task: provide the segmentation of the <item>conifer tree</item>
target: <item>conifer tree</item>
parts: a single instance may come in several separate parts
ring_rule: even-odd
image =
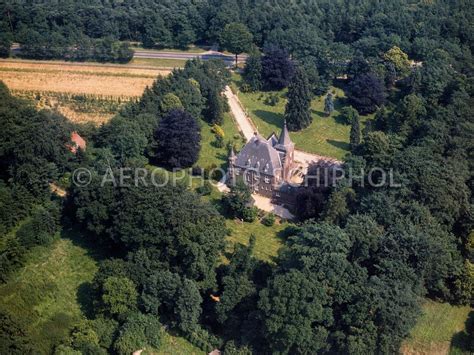
[[[334,102],[332,93],[328,93],[325,99],[324,106],[324,111],[326,115],[326,116],[330,116],[330,115],[334,110]]]
[[[350,143],[351,151],[354,151],[356,148],[360,143],[361,139],[361,135],[360,124],[359,115],[356,113],[352,118],[350,134]]]
[[[285,117],[289,130],[296,131],[307,127],[312,123],[312,118],[310,113],[311,95],[310,86],[306,74],[302,69],[298,67],[295,72],[295,74],[290,84],[287,96],[288,100],[285,111]]]

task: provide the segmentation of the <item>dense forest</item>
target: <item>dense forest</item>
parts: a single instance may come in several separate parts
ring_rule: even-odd
[[[251,33],[250,57],[243,72],[246,91],[288,87],[287,115],[294,131],[307,127],[310,95],[322,95],[330,84],[343,80],[351,106],[343,114],[352,122],[351,149],[344,161],[345,170],[379,168],[392,171],[402,187],[374,187],[364,175],[354,183],[344,180],[323,191],[310,183],[299,195],[298,223],[284,230],[285,244],[272,264],[253,257],[255,237],[249,235],[249,245],[235,247],[226,265],[219,262],[225,246],[226,226],[216,207],[182,185],[156,187],[151,184],[122,188],[100,183],[105,171],[142,167],[150,163],[167,168],[182,168],[195,166],[200,148],[198,117],[211,124],[219,124],[228,106],[221,93],[231,77],[223,62],[193,60],[167,77],[159,77],[138,101],[129,103],[110,122],[100,127],[73,124],[57,113],[37,110],[29,103],[13,97],[5,85],[0,85],[0,235],[10,235],[0,250],[1,282],[6,282],[10,274],[22,266],[25,253],[35,245],[47,245],[58,228],[76,228],[108,253],[91,285],[92,313],[72,330],[69,343],[57,344],[56,354],[127,354],[147,346],[159,348],[163,324],[207,352],[218,347],[225,354],[396,354],[418,318],[423,297],[459,304],[472,304],[474,283],[474,226],[472,201],[474,161],[473,82],[473,5],[467,1],[298,1],[139,1],[101,2],[92,0],[83,2],[15,1],[2,4],[1,43],[5,49],[14,41],[27,48],[34,37],[37,50],[46,50],[44,58],[64,57],[64,53],[51,55],[47,48],[74,48],[82,42],[138,41],[148,48],[184,48],[191,44],[227,43],[220,36],[228,24],[239,22]],[[14,319],[7,309],[0,308],[0,353],[35,353],[24,320]],[[80,167],[93,171],[91,184],[85,187],[70,185],[71,172]],[[87,150],[73,154],[67,147],[73,130],[77,130],[88,142]],[[223,204],[243,206],[249,191],[232,191]],[[69,191],[65,202],[49,193],[51,182],[62,184]],[[358,116],[375,113],[361,131]],[[324,110],[330,113],[334,105],[329,95]]]

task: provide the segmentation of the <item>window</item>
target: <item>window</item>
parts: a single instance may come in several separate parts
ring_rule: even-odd
[[[240,168],[235,168],[235,174],[238,175],[240,174]]]
[[[270,183],[270,178],[266,176],[265,177],[264,179],[265,183],[269,184],[267,183]]]

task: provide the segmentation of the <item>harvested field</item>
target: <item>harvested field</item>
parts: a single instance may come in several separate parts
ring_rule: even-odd
[[[61,71],[84,72],[96,75],[100,75],[100,73],[108,73],[117,76],[127,76],[127,74],[148,76],[167,75],[170,71],[170,69],[164,68],[159,68],[149,65],[130,65],[90,63],[87,62],[83,63],[59,61],[45,61],[23,60],[15,60],[7,59],[5,60],[0,60],[0,68],[3,68],[13,70],[32,69],[36,71]]]
[[[84,94],[136,97],[140,96],[147,85],[151,85],[158,75],[167,75],[170,70],[151,69],[102,65],[84,65],[80,63],[75,64],[67,63],[61,64],[57,62],[45,63],[18,61],[0,61],[0,80],[4,81],[10,89],[26,91],[45,91],[61,93]]]
[[[171,70],[147,66],[86,63],[75,63],[56,61],[0,60],[0,79],[7,85],[14,95],[36,101],[37,108],[48,108],[57,110],[74,122],[92,122],[99,124],[107,121],[119,110],[122,105],[131,100],[140,97],[146,87],[152,84],[159,75],[168,75]]]

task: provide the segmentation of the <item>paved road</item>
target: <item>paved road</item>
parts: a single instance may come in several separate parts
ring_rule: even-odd
[[[200,53],[165,51],[141,50],[134,50],[134,58],[154,58],[171,59],[186,60],[195,58],[199,58],[203,60],[220,59],[231,64],[235,62],[235,55],[229,55],[216,51],[212,50]],[[12,52],[16,52],[17,53],[21,51],[19,44],[14,43],[11,48]],[[242,54],[238,56],[238,62],[241,63],[245,62],[247,58],[247,54]]]
[[[203,60],[217,59],[221,59],[226,62],[230,64],[235,63],[235,56],[231,55],[227,55],[217,51],[209,51],[201,53],[191,53],[175,52],[157,51],[135,50],[134,55],[135,58],[153,58],[172,59],[187,60],[195,58],[199,58]],[[238,62],[241,63],[245,62],[247,55],[242,54],[238,56]]]
[[[247,114],[238,97],[232,91],[228,85],[224,92],[224,93],[228,100],[229,106],[233,116],[240,130],[246,139],[249,141],[257,130],[257,128],[251,119]],[[287,209],[279,205],[271,203],[271,199],[255,194],[251,194],[255,202],[255,206],[262,210],[273,213],[285,219],[293,219],[294,217]],[[321,161],[328,162],[335,164],[342,164],[335,159],[314,154],[298,150],[295,150],[295,161],[299,162],[301,167],[301,173],[306,174],[308,166],[312,163],[321,162]],[[222,183],[219,189],[223,192],[225,191],[224,184]]]

